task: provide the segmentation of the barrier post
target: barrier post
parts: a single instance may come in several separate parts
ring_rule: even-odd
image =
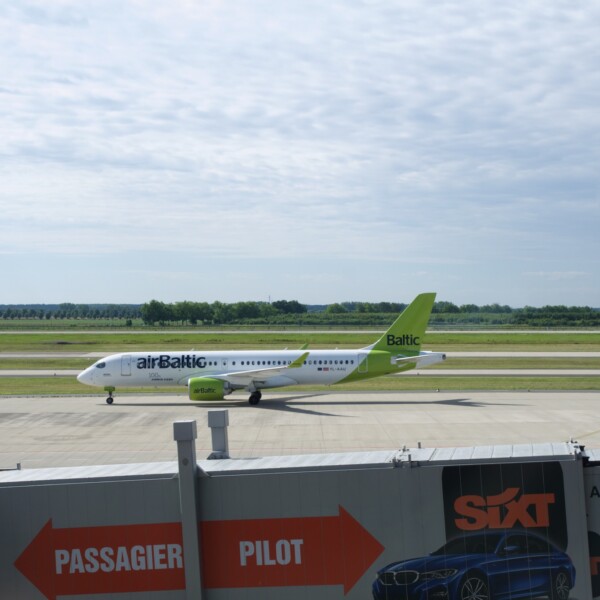
[[[229,421],[228,414],[228,410],[224,409],[208,410],[208,424],[211,429],[212,447],[212,452],[207,459],[229,459],[228,430]]]
[[[196,420],[173,422],[174,439],[177,443],[180,505],[183,545],[186,589],[186,599],[202,600],[202,585],[200,564],[200,552],[197,504],[198,467],[196,460],[196,450],[195,441],[197,437],[197,431]]]

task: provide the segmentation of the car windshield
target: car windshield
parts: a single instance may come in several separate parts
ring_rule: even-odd
[[[497,534],[484,534],[480,535],[466,536],[451,540],[431,554],[434,556],[447,555],[478,554],[489,554],[494,553],[498,545],[501,536]]]

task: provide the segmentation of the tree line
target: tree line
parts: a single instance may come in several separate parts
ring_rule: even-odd
[[[268,320],[279,315],[297,315],[308,312],[308,307],[294,300],[290,301],[282,300],[270,303],[249,301],[228,304],[217,301],[212,303],[187,301],[169,304],[153,300],[141,306],[141,316],[145,323],[151,325],[158,323],[177,322],[194,325],[199,323],[208,324],[222,324],[239,323],[247,320],[258,319]]]
[[[113,320],[124,320],[127,326],[138,320],[149,326],[180,325],[264,325],[361,326],[365,325],[385,326],[407,306],[403,303],[379,302],[345,302],[326,305],[306,305],[294,300],[280,300],[269,303],[252,301],[232,303],[215,302],[211,303],[186,301],[173,303],[168,303],[152,300],[144,304],[83,304],[65,303],[53,305],[0,305],[0,319],[9,320],[21,319],[58,320],[62,319]],[[448,326],[455,325],[524,327],[600,327],[600,308],[556,306],[513,308],[507,305],[493,304],[480,306],[473,304],[458,305],[443,300],[434,304],[430,321],[432,325]]]
[[[122,304],[84,304],[62,303],[59,304],[0,305],[0,319],[37,319],[41,320],[60,319],[130,319],[141,318],[140,305]]]

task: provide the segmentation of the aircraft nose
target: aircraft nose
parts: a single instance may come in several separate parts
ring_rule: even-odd
[[[77,379],[80,383],[88,385],[93,385],[93,371],[90,367],[80,373],[77,377]]]

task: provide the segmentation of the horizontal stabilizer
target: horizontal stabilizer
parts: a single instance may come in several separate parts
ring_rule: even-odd
[[[416,356],[398,356],[391,359],[393,363],[400,366],[404,364],[415,363],[415,366],[422,367],[438,363],[444,361],[446,357],[445,353],[431,352],[422,352]]]

